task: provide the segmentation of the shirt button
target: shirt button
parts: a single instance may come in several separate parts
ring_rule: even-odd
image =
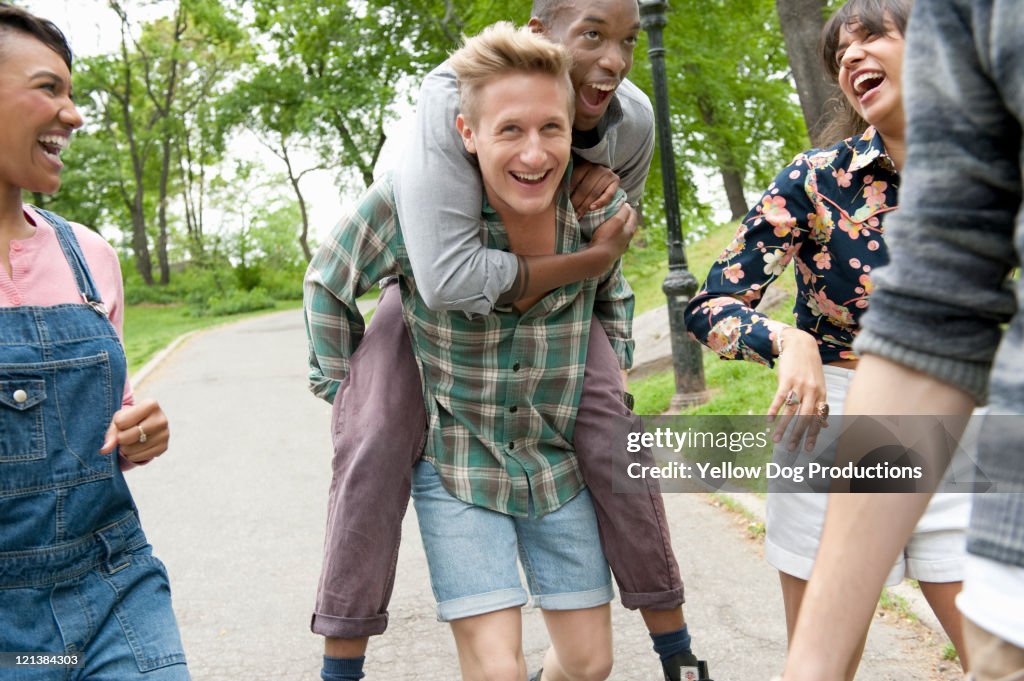
[[[520,363],[517,362],[513,364],[512,369],[514,372],[518,372],[520,368]]]
[[[515,445],[514,441],[510,442],[509,441],[508,447],[510,450],[514,449]]]
[[[13,295],[11,299],[13,305],[21,305],[22,303],[22,299],[17,295]]]
[[[14,392],[12,396],[15,402],[20,404],[26,402],[28,398],[26,391],[19,389]]]
[[[511,408],[510,406],[509,412],[514,414],[515,413],[518,411],[518,407],[516,406],[512,406]]]
[[[21,250],[22,249],[22,245],[18,242],[16,241],[12,241],[10,245],[11,250],[15,252],[17,252]]]

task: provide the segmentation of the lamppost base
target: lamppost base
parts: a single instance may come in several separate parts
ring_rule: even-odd
[[[675,393],[671,399],[668,414],[677,414],[686,409],[707,403],[713,396],[714,390],[709,389],[701,391],[686,393]]]

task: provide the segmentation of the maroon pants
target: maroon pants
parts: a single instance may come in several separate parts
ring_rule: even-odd
[[[402,523],[410,496],[412,468],[424,445],[426,419],[418,370],[403,318],[398,286],[386,286],[365,336],[351,360],[350,375],[342,382],[334,401],[332,424],[334,449],[324,560],[311,627],[314,633],[337,638],[358,638],[382,633],[387,627],[387,608],[393,587]],[[618,362],[602,326],[593,321],[573,443],[595,507],[603,549],[618,585],[623,605],[630,608],[672,609],[683,603],[683,587],[671,545],[664,509],[656,479],[639,483],[639,493],[612,493],[613,473],[623,477],[629,461],[655,465],[649,448],[632,455],[625,450],[628,433],[641,430],[640,418],[625,407]]]

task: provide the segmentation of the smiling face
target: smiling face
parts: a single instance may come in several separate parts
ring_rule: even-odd
[[[531,19],[530,25],[536,30],[542,30],[551,39],[566,46],[573,56],[574,64],[571,75],[576,96],[575,129],[583,131],[594,129],[607,109],[612,95],[619,84],[629,72],[633,63],[633,55],[640,29],[639,12],[636,0],[566,0],[546,26],[538,18]]]
[[[851,105],[865,120],[879,130],[883,136],[902,137],[904,130],[904,113],[902,103],[901,73],[905,40],[894,23],[887,19],[885,32],[871,32],[858,22],[847,24],[840,29],[836,53],[836,62],[838,69],[838,84]]]
[[[514,218],[538,215],[551,207],[569,161],[571,140],[570,95],[565,79],[542,73],[512,72],[495,78],[481,87],[478,94],[477,120],[471,121],[460,115],[457,120],[457,126],[468,151],[477,155],[486,195],[491,205],[507,221]]]
[[[55,193],[61,185],[60,175],[64,166],[60,158],[61,152],[67,147],[72,131],[81,126],[82,120],[71,99],[71,74],[61,56],[32,36],[13,30],[0,31],[3,48],[0,52],[0,190],[11,193],[27,190],[32,192]]]

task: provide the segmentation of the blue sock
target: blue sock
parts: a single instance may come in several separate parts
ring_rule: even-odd
[[[691,638],[688,633],[687,626],[685,625],[680,629],[675,631],[658,634],[650,634],[653,643],[654,650],[659,656],[663,662],[668,660],[678,654],[691,654]]]
[[[352,658],[346,658],[330,657],[325,655],[323,659],[323,667],[320,676],[323,681],[358,681],[364,678],[363,667],[365,656]]]

